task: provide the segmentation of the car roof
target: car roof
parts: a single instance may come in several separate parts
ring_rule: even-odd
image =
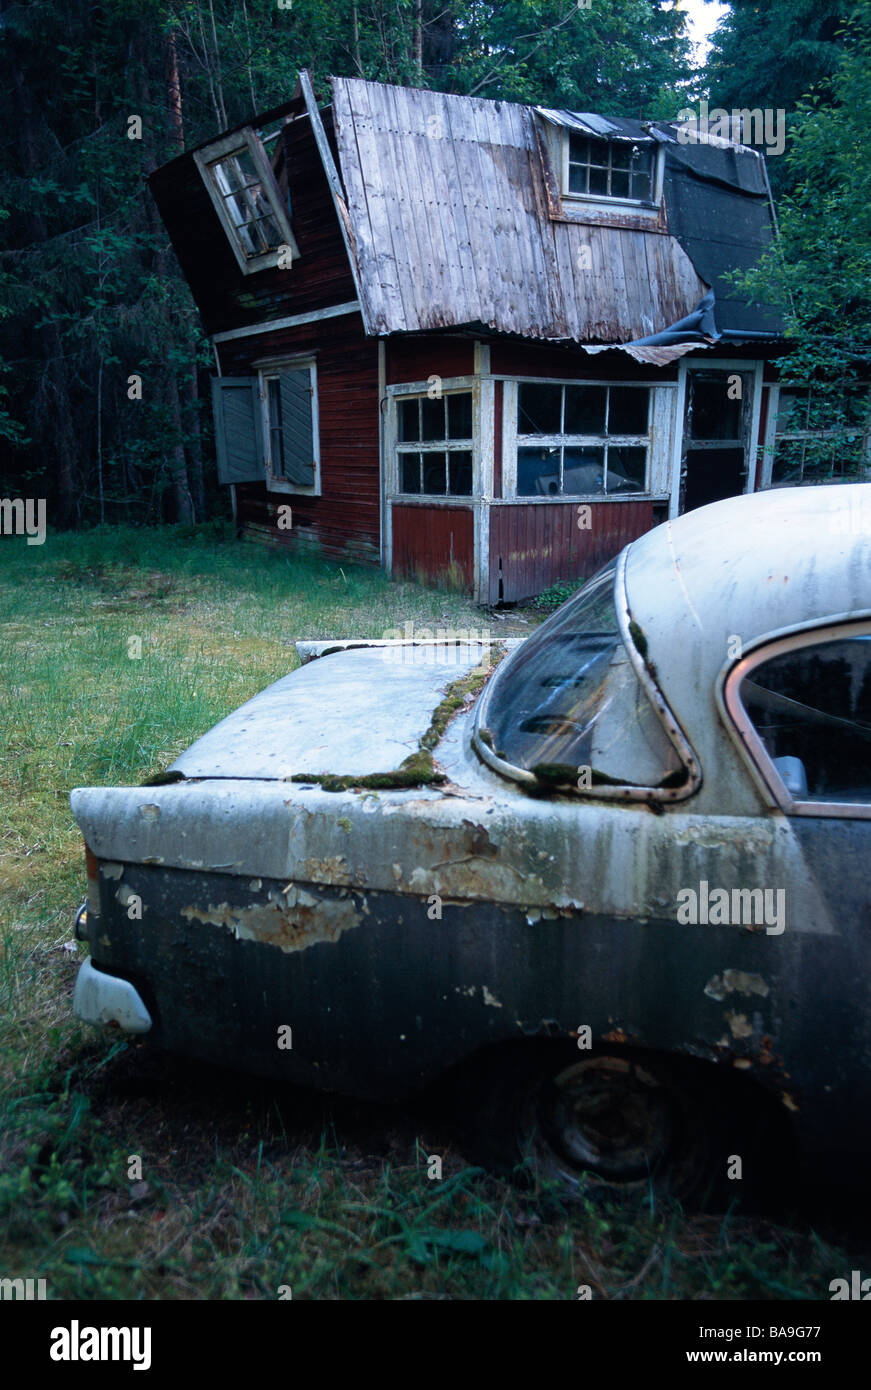
[[[726,814],[751,813],[758,804],[719,717],[714,691],[723,665],[764,638],[831,618],[871,615],[871,483],[781,488],[727,499],[669,521],[629,545],[625,553],[626,598],[632,619],[644,637],[646,656],[660,688],[701,761],[704,785],[692,807],[712,810],[716,802]]]

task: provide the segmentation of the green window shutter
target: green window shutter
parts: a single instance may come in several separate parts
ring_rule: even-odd
[[[263,480],[265,476],[263,456],[261,415],[258,377],[212,377],[212,396],[219,483],[234,483]]]
[[[287,480],[299,486],[312,486],[315,479],[313,424],[313,401],[310,368],[282,372],[279,379],[284,466],[284,475]]]

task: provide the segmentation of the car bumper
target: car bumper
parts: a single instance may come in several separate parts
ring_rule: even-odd
[[[152,1018],[138,992],[130,982],[95,967],[87,958],[80,967],[76,981],[73,1004],[75,1014],[84,1021],[99,1026],[114,1024],[124,1032],[139,1034],[148,1032],[152,1026]]]

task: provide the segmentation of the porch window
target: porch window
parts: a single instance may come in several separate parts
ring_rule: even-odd
[[[434,399],[427,395],[402,397],[397,401],[398,420],[397,435],[398,491],[405,494],[436,496],[471,496],[473,489],[473,423],[472,392],[446,392]]]
[[[641,493],[647,490],[650,446],[650,391],[649,387],[599,384],[521,383],[518,388],[517,427],[517,496],[551,496]]]
[[[247,129],[216,142],[193,155],[243,274],[275,266],[284,247],[289,259],[297,256],[299,252],[266,149],[255,131]]]
[[[819,483],[829,481],[856,481],[864,478],[867,465],[863,458],[867,445],[869,401],[866,395],[858,393],[828,397],[805,387],[782,386],[779,390],[774,432],[771,484],[777,486]]]
[[[576,134],[568,134],[564,189],[570,196],[624,200],[649,203],[654,200],[656,150],[651,144],[633,144],[630,140],[611,141],[599,140]]]

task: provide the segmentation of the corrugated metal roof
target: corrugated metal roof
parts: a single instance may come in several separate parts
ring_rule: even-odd
[[[607,139],[632,141],[634,143],[652,143],[655,137],[651,135],[645,123],[628,118],[608,118],[592,113],[535,107],[537,114],[552,123],[584,135]]]
[[[333,116],[353,249],[359,272],[363,316],[369,333],[422,331],[472,324],[532,338],[615,344],[656,333],[689,313],[708,289],[677,240],[664,234],[550,218],[533,107],[346,79],[333,79]]]

